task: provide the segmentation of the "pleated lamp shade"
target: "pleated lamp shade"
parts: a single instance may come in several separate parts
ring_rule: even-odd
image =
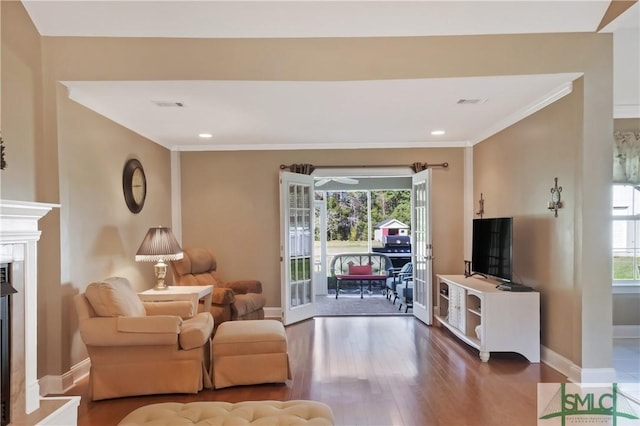
[[[178,260],[183,258],[183,251],[172,232],[170,228],[159,226],[149,229],[136,254],[135,259],[137,261],[148,262],[168,260]]]

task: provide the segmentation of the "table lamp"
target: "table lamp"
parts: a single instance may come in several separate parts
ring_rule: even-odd
[[[166,260],[178,260],[183,258],[183,251],[172,232],[170,228],[160,226],[149,229],[136,254],[135,259],[137,261],[157,262],[154,266],[157,282],[153,290],[165,290],[168,288],[164,283],[167,267]]]

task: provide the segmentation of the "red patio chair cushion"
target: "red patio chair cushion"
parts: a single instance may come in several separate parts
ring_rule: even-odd
[[[372,273],[372,266],[370,265],[349,265],[349,269],[348,271],[349,275],[371,275]]]

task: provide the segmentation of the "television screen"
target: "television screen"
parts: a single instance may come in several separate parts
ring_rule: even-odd
[[[472,268],[473,272],[495,277],[507,281],[511,281],[512,277],[512,217],[499,218],[474,219],[473,224],[472,247]]]

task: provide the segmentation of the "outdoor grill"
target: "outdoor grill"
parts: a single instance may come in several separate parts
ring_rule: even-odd
[[[394,268],[400,268],[405,264],[411,261],[411,245],[410,236],[406,235],[388,235],[384,237],[384,247],[373,247],[371,251],[386,254],[391,260]]]

